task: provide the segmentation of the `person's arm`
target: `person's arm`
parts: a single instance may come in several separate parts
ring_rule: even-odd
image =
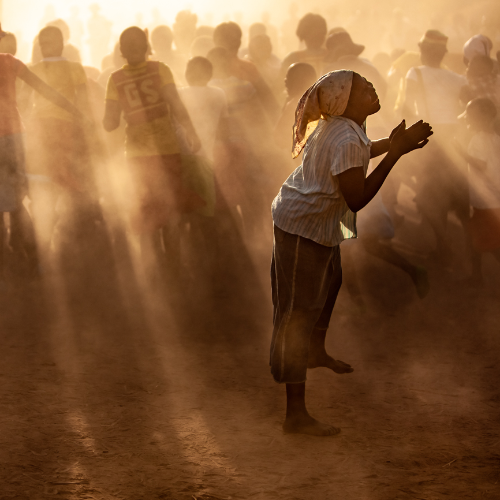
[[[379,156],[388,152],[390,147],[390,144],[395,134],[399,130],[399,126],[393,130],[388,138],[380,139],[381,140],[372,141],[370,152],[370,158],[375,158]]]
[[[18,77],[49,101],[79,118],[83,117],[82,113],[69,101],[58,92],[48,85],[24,65],[19,72]]]
[[[187,136],[191,143],[191,148],[194,154],[201,148],[201,143],[195,130],[188,113],[184,105],[181,100],[176,87],[174,83],[169,83],[162,88],[163,96],[170,108],[173,115],[186,132]]]
[[[420,120],[409,128],[407,130],[404,119],[399,126],[395,128],[391,136],[390,146],[386,156],[366,179],[362,166],[349,169],[337,175],[340,189],[348,206],[351,211],[356,212],[365,207],[373,198],[377,193],[388,175],[398,160],[404,155],[414,150],[424,147],[428,142],[428,137],[433,134],[430,125]]]
[[[375,158],[379,156],[388,152],[389,151],[390,143],[390,138],[379,139],[381,140],[372,141],[370,152],[370,158]]]
[[[120,104],[118,100],[107,99],[105,102],[105,111],[103,121],[102,123],[105,130],[110,132],[118,128],[120,124],[120,120],[122,109]]]

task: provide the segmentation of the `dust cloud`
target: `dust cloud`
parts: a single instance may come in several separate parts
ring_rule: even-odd
[[[431,0],[404,2],[393,0],[235,2],[195,0],[127,2],[2,0],[0,18],[0,235],[0,499],[334,499],[499,498],[499,390],[500,170],[500,7],[499,1]],[[357,214],[357,237],[340,243],[343,279],[326,338],[327,352],[353,366],[354,372],[340,375],[322,367],[307,371],[307,406],[315,417],[342,429],[339,435],[324,437],[282,432],[286,388],[274,382],[269,369],[269,347],[273,330],[273,301],[269,269],[275,241],[270,204],[303,158],[292,159],[292,134],[298,100],[321,75],[341,68],[357,72],[375,86],[382,109],[366,119],[366,134],[373,141],[388,137],[400,122],[428,121],[435,131],[428,145],[401,158],[373,200]],[[368,176],[385,160],[371,159]]]

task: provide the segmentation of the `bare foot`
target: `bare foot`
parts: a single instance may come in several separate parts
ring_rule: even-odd
[[[309,356],[308,365],[308,369],[311,369],[319,367],[324,367],[328,368],[332,370],[338,374],[351,373],[355,370],[350,365],[342,361],[333,359],[332,357],[325,353],[320,355],[316,355]]]
[[[297,433],[318,436],[332,436],[340,433],[340,429],[320,422],[308,415],[307,416],[293,417],[287,417],[283,425],[283,431],[286,433]]]

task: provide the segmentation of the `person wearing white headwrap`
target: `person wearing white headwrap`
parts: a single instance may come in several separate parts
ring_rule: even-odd
[[[490,54],[493,47],[493,44],[489,37],[480,34],[472,37],[465,43],[463,48],[464,62],[468,67],[473,58],[479,55],[480,56],[485,56],[490,57]]]
[[[271,344],[270,361],[271,371],[276,382],[286,384],[287,400],[287,412],[283,428],[285,432],[327,436],[337,434],[339,429],[317,421],[310,416],[305,405],[305,383],[307,368],[326,367],[337,373],[349,373],[353,371],[351,366],[328,355],[325,349],[325,339],[334,305],[342,280],[339,243],[344,239],[356,237],[356,212],[365,206],[376,194],[394,165],[402,155],[426,145],[432,132],[428,123],[418,122],[407,130],[404,121],[394,129],[390,137],[372,143],[365,134],[365,118],[381,109],[374,87],[356,72],[343,70],[327,73],[307,90],[298,103],[293,134],[292,156],[297,157],[303,149],[303,162],[287,179],[273,202],[274,242],[271,272],[274,313],[274,328]],[[366,173],[370,157],[389,153],[367,178]]]

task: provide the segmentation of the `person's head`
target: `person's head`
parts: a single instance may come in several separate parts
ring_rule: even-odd
[[[351,119],[361,126],[368,115],[377,112],[380,107],[376,93],[372,85],[359,75],[350,70],[335,70],[322,76],[303,94],[298,103],[295,115],[294,142],[292,157],[296,158],[300,153],[305,145],[309,136],[314,130],[320,119],[328,120],[333,117],[342,116]]]
[[[197,27],[195,33],[195,37],[208,36],[211,38],[213,37],[213,33],[215,29],[214,27],[206,25],[202,25]]]
[[[480,131],[491,132],[493,129],[495,120],[497,115],[497,111],[495,105],[491,99],[484,97],[479,97],[472,100],[467,104],[465,112],[460,116],[465,118],[468,128],[475,131]]]
[[[251,24],[249,28],[249,40],[250,40],[255,37],[261,35],[266,35],[267,33],[267,29],[265,24],[258,22]]]
[[[196,29],[197,21],[198,23],[198,18],[197,14],[193,13],[189,10],[184,10],[178,12],[176,16],[174,26],[182,30],[187,30],[194,33]]]
[[[300,41],[304,41],[308,49],[318,49],[323,45],[327,32],[327,24],[325,19],[321,15],[310,13],[308,13],[300,19],[296,30],[296,34]]]
[[[190,86],[206,86],[208,82],[212,79],[213,73],[213,67],[211,62],[207,58],[198,56],[192,58],[188,61],[185,74],[186,80]]]
[[[363,123],[367,117],[378,112],[381,108],[377,93],[371,82],[367,81],[364,77],[354,72],[353,75],[351,89],[347,106],[342,116],[349,118],[359,124]]]
[[[272,46],[271,39],[266,35],[257,35],[250,40],[248,49],[250,57],[254,62],[259,63],[265,63],[269,58],[272,54]]]
[[[418,45],[420,50],[422,63],[427,66],[434,67],[439,67],[447,51],[447,45],[448,37],[439,31],[437,30],[428,30],[421,39]]]
[[[209,51],[214,48],[213,36],[204,35],[203,36],[199,36],[193,40],[190,49],[190,53],[192,57],[201,56],[206,57]]]
[[[70,30],[68,24],[62,19],[57,19],[55,20],[50,22],[45,25],[48,27],[55,27],[60,29],[62,33],[64,42],[64,44],[68,43],[68,42],[70,38]]]
[[[119,39],[120,49],[121,53],[130,65],[135,65],[145,61],[149,48],[147,36],[146,32],[137,27],[130,27],[122,32]]]
[[[98,16],[100,11],[100,7],[99,4],[95,3],[91,5],[90,4],[89,9],[90,11],[93,16]]]
[[[487,36],[483,35],[476,35],[471,38],[464,44],[463,53],[463,59],[466,66],[468,66],[473,59],[477,56],[485,56],[489,57],[494,44],[492,42]]]
[[[493,77],[495,73],[495,66],[493,60],[489,56],[485,55],[476,55],[470,62],[468,67],[466,73],[468,79],[480,79],[491,76]]]
[[[289,97],[295,97],[302,96],[305,91],[314,84],[317,79],[316,71],[313,66],[307,63],[293,63],[288,69],[285,78],[285,86]]]
[[[358,56],[363,52],[365,48],[363,45],[355,44],[352,40],[350,35],[345,31],[337,31],[337,32],[330,34],[326,40],[326,47],[328,51],[328,61],[335,61],[344,56]]]
[[[183,53],[188,53],[193,40],[196,36],[196,27],[198,20],[198,16],[189,10],[179,11],[176,17],[173,25],[173,29],[175,44],[178,50],[179,50]]]
[[[213,34],[213,39],[216,47],[224,47],[232,56],[236,56],[241,45],[242,31],[238,24],[234,22],[223,22],[216,27]]]
[[[339,26],[336,26],[336,27],[329,29],[327,34],[328,36],[338,34],[336,33],[341,33],[346,32],[348,31],[344,28]]]
[[[43,58],[54,57],[61,57],[64,47],[63,35],[60,29],[54,26],[49,26],[44,28],[39,32],[38,37],[38,41],[41,51]]]
[[[154,52],[162,52],[171,50],[174,37],[172,30],[168,26],[164,25],[159,25],[152,30],[151,35],[151,45]]]
[[[212,65],[213,69],[213,77],[217,79],[221,79],[228,78],[230,74],[231,55],[229,53],[225,48],[221,47],[216,47],[208,51],[207,58]]]
[[[14,55],[16,55],[17,49],[17,40],[14,34],[6,32],[2,32],[0,35],[0,53],[4,53]]]

